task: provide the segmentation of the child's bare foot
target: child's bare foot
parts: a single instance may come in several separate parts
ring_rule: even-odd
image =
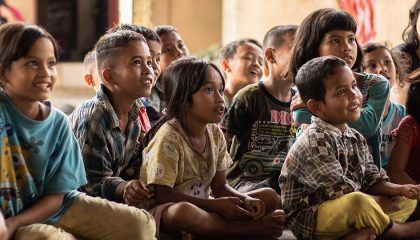
[[[193,240],[194,238],[192,234],[185,231],[181,231],[181,239],[184,240]]]
[[[264,217],[260,220],[256,221],[254,231],[255,235],[257,235],[263,237],[267,237],[272,239],[276,239],[281,236],[284,229],[286,220],[285,217],[283,210],[277,210],[273,212]]]
[[[372,240],[376,238],[375,232],[376,233],[375,229],[371,227],[367,227],[369,228],[365,228],[358,230],[357,230],[349,234],[344,237],[344,240]]]

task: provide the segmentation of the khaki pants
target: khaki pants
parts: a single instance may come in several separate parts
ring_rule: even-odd
[[[405,222],[413,212],[417,205],[417,200],[413,200],[405,198],[398,203],[400,210],[390,213],[385,214],[375,200],[369,195],[359,192],[353,192],[336,199],[327,201],[321,204],[318,209],[317,219],[315,233],[317,239],[336,239],[346,235],[357,229],[372,227],[375,229],[377,234],[382,234],[391,221],[401,223]]]
[[[104,199],[91,197],[81,193],[72,203],[70,207],[62,217],[59,222],[54,225],[40,224],[33,224],[19,228],[15,235],[15,239],[20,240],[24,240],[28,239],[35,240],[56,240],[72,240],[76,238],[89,239],[113,240],[134,239],[150,240],[154,239],[156,229],[154,219],[147,211],[121,204],[108,201]]]

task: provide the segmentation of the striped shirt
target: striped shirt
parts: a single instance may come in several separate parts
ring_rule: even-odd
[[[382,179],[388,181],[387,177],[379,172],[377,167],[373,164],[373,160],[368,148],[366,141],[362,135],[355,130],[348,127],[343,133],[337,128],[316,117],[313,116],[311,125],[304,131],[291,148],[287,156],[281,172],[279,180],[281,188],[281,193],[282,203],[288,219],[288,226],[293,232],[298,239],[310,239],[314,238],[313,233],[315,226],[318,206],[325,201],[337,198],[349,193],[357,191],[365,192],[374,184]]]

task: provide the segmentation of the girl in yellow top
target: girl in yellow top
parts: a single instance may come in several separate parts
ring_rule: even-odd
[[[181,60],[169,67],[164,74],[167,109],[166,121],[159,129],[144,151],[143,155],[142,178],[154,190],[155,198],[151,211],[164,232],[177,232],[182,231],[202,237],[240,236],[271,237],[277,237],[281,235],[285,222],[284,213],[280,210],[276,210],[278,201],[276,192],[272,189],[264,188],[243,195],[226,184],[226,170],[232,162],[226,149],[226,143],[222,133],[216,124],[221,121],[224,112],[223,95],[225,84],[221,73],[216,66],[206,61],[189,58]],[[210,190],[213,198],[210,198]]]

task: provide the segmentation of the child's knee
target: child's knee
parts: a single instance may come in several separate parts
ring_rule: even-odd
[[[267,213],[268,212],[272,212],[277,209],[281,209],[281,200],[280,196],[274,189],[270,188],[262,188],[248,193],[246,194],[250,196],[259,199],[265,203]]]
[[[19,228],[16,232],[14,236],[14,240],[76,240],[76,238],[72,235],[59,228],[55,227],[51,225],[43,224],[32,224],[30,225],[24,226]]]
[[[353,192],[346,195],[348,205],[351,206],[352,206],[352,211],[356,211],[365,212],[371,208],[372,208],[373,205],[377,205],[376,201],[370,196],[361,192]]]
[[[155,221],[152,215],[148,212],[144,210],[140,209],[136,209],[136,211],[131,211],[127,212],[126,216],[121,216],[125,223],[128,223],[129,225],[122,226],[122,229],[129,229],[130,232],[129,237],[135,239],[151,239],[155,236],[156,230],[156,226]]]
[[[197,219],[199,215],[197,211],[198,207],[188,202],[178,202],[168,207],[163,214],[163,221],[165,225],[174,227],[180,225],[181,223],[184,228],[185,226],[186,225],[190,225],[199,222]]]

